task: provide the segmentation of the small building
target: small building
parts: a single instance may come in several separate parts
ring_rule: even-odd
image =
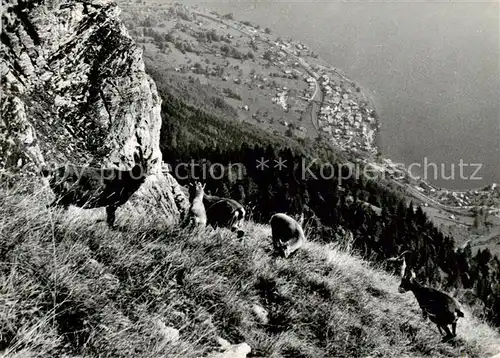
[[[324,127],[321,129],[322,131],[331,135],[332,134],[332,130],[331,126],[328,126]]]

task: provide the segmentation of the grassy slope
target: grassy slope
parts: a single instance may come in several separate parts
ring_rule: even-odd
[[[46,189],[34,190],[37,194],[27,195],[11,189],[0,191],[0,341],[8,357],[88,356],[112,357],[199,357],[216,348],[216,337],[221,336],[233,343],[246,341],[252,348],[252,355],[263,357],[334,357],[474,356],[483,357],[500,350],[498,334],[468,314],[458,324],[459,339],[453,344],[440,344],[436,328],[422,319],[416,302],[411,294],[397,294],[397,280],[343,250],[323,246],[310,241],[305,249],[289,260],[271,258],[270,227],[247,223],[248,236],[240,240],[226,230],[209,230],[196,233],[156,227],[153,221],[124,220],[124,211],[117,213],[124,226],[123,231],[112,231],[96,219],[104,218],[104,211],[71,209],[67,212],[46,210],[43,204],[49,201]],[[166,344],[161,333],[162,324],[180,329],[180,340],[174,344]],[[269,311],[269,324],[261,324],[250,310],[255,302]]]

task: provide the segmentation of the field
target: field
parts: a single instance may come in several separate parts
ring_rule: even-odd
[[[76,357],[201,357],[219,350],[220,337],[237,344],[245,342],[252,348],[249,357],[362,357],[484,357],[500,352],[500,337],[489,327],[472,316],[469,309],[465,308],[465,318],[459,321],[457,339],[450,343],[441,343],[435,326],[423,320],[416,301],[411,293],[398,294],[398,279],[350,254],[349,248],[338,244],[319,245],[311,232],[306,248],[287,260],[271,256],[270,227],[249,222],[245,226],[248,235],[240,239],[228,230],[185,231],[174,227],[164,227],[154,217],[148,220],[134,215],[133,211],[119,210],[116,216],[121,229],[113,231],[105,226],[103,210],[47,210],[44,204],[51,200],[47,188],[39,184],[21,182],[14,188],[0,190],[1,261],[0,288],[0,335],[4,357],[46,357],[53,356]],[[180,337],[170,336],[176,329]]]

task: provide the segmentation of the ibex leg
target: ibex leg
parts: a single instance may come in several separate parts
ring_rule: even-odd
[[[441,334],[439,335],[443,335],[443,331],[441,327],[438,325],[437,325],[439,333]]]
[[[441,340],[444,342],[454,337],[451,332],[447,325],[443,325],[442,327],[446,333],[446,336]]]
[[[452,324],[452,333],[455,338],[456,335],[456,329],[457,323],[455,322],[453,323]]]
[[[115,217],[115,213],[117,208],[114,206],[110,206],[106,207],[107,220],[107,224],[112,228],[114,227]]]

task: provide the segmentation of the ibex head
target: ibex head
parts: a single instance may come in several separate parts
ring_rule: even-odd
[[[398,286],[398,290],[400,293],[404,293],[408,291],[413,287],[414,287],[416,280],[416,276],[415,272],[411,269],[407,271],[409,272],[405,272],[403,276],[399,287]]]
[[[407,270],[408,260],[412,252],[410,250],[406,250],[398,256],[390,258],[385,261],[390,262],[394,262],[400,265],[400,275],[402,280],[399,288],[398,289],[399,292],[402,293],[406,292],[409,288],[410,285],[414,282],[415,278],[415,274],[413,270]]]
[[[197,197],[204,193],[204,191],[206,184],[200,184],[202,183],[197,181],[193,184],[194,183],[189,183],[189,190],[190,198],[192,199],[195,197]]]
[[[289,248],[288,244],[282,240],[280,238],[279,243],[278,254],[279,254],[286,258],[290,255]]]
[[[146,177],[148,169],[158,161],[158,158],[151,159],[153,155],[153,151],[146,157],[144,156],[144,152],[141,146],[137,146],[137,152],[134,153],[134,165],[131,170],[132,177],[137,178]]]

